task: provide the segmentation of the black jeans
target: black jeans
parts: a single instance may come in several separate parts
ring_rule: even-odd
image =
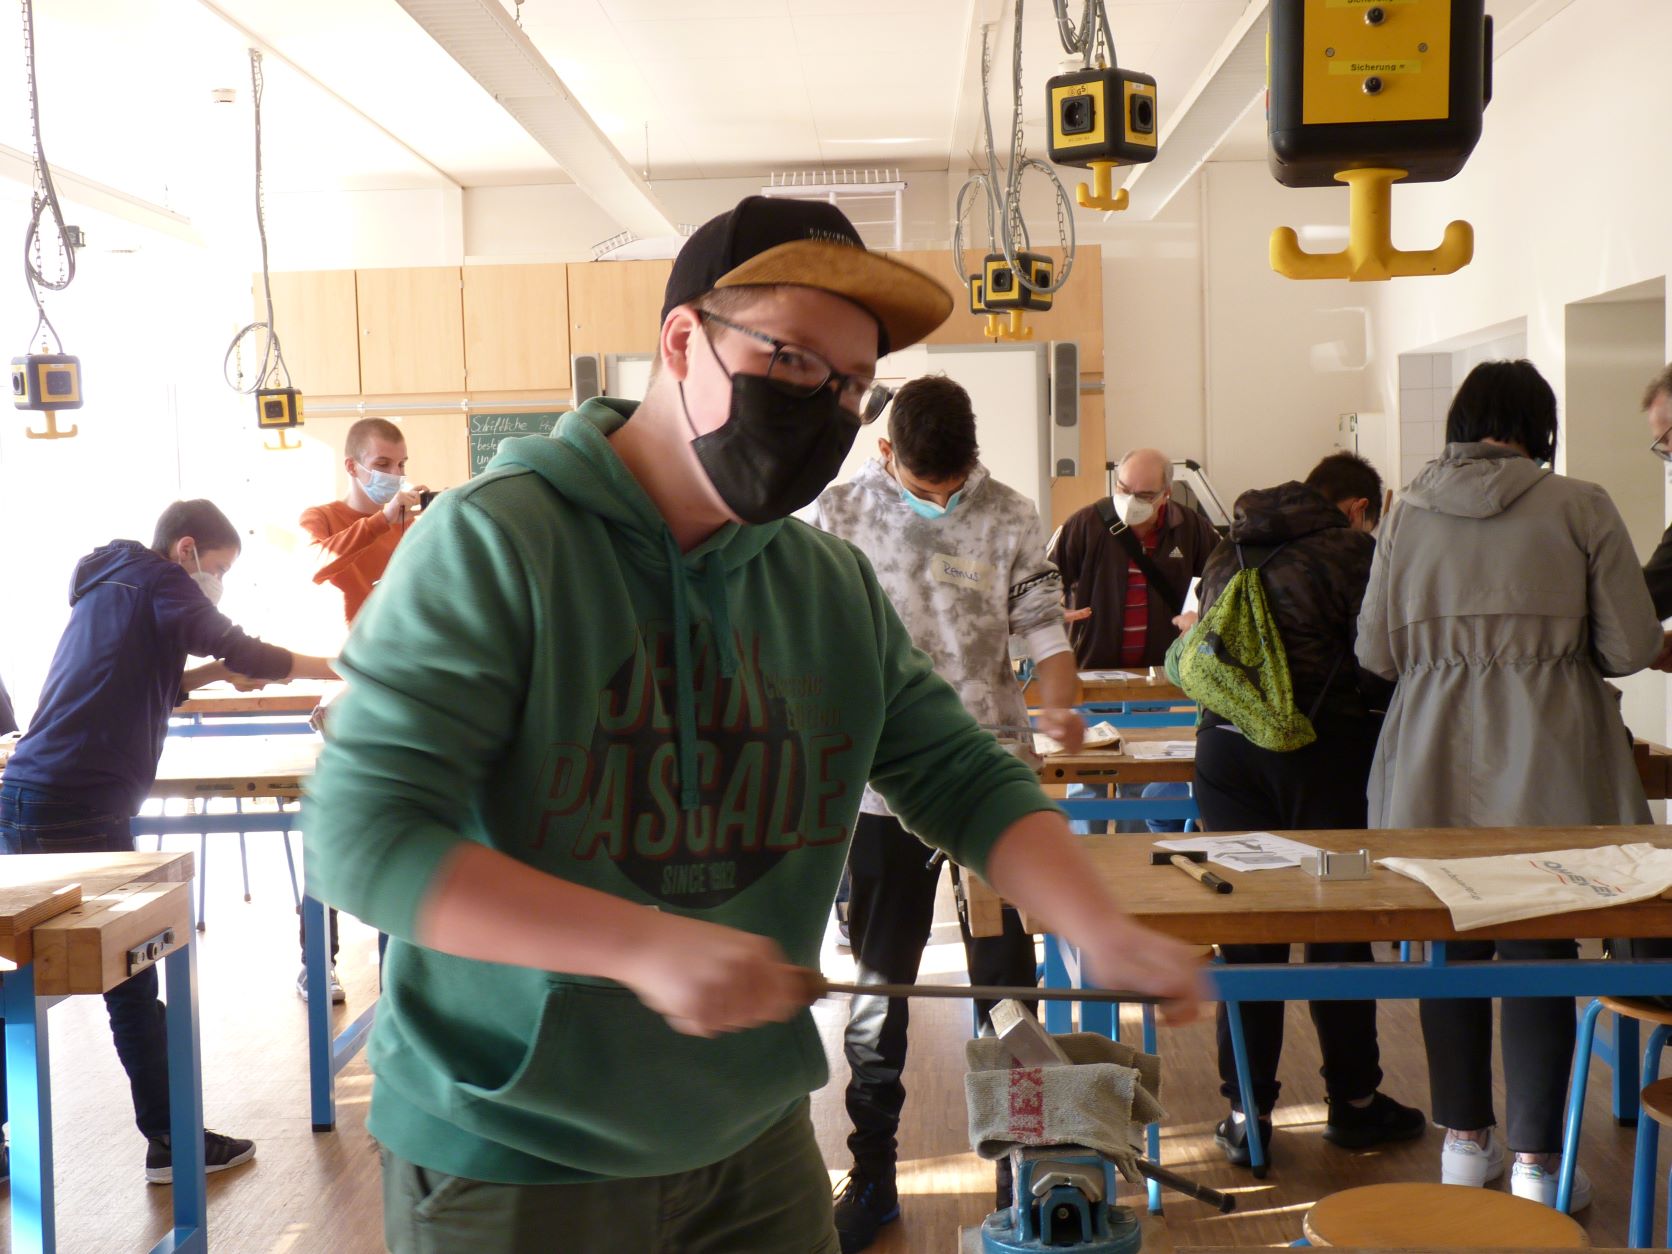
[[[1317,829],[1361,829],[1367,824],[1367,781],[1380,727],[1378,719],[1318,719],[1318,740],[1302,749],[1282,754],[1261,749],[1233,730],[1207,726],[1197,734],[1196,797],[1206,831],[1275,831]],[[1309,1006],[1319,1040],[1326,1091],[1331,1102],[1349,1101],[1373,1095],[1381,1082],[1375,1001],[1318,1001]],[[1284,1003],[1251,1002],[1240,1005],[1256,1110],[1269,1115],[1281,1089],[1276,1078],[1284,1034]],[[1217,1011],[1219,1068],[1222,1092],[1238,1110],[1244,1108],[1236,1077],[1227,1015],[1222,1004]],[[1272,963],[1289,961],[1290,945],[1225,945],[1221,950],[1226,963]],[[1373,958],[1369,943],[1306,945],[1305,957],[1308,962],[1361,962]]]
[[[329,962],[333,967],[337,962],[339,951],[339,934],[338,911],[332,907],[326,907],[325,911],[328,922],[329,946]],[[303,963],[306,963],[306,921],[298,907],[299,931],[299,945]],[[380,946],[380,956],[382,951]]]
[[[159,982],[156,966],[139,973],[104,995],[116,1049],[129,1079],[137,1127],[147,1137],[169,1134],[170,1125],[165,1008],[158,998]],[[9,856],[43,853],[131,852],[134,848],[127,817],[93,809],[20,785],[0,785],[0,849]],[[4,1051],[0,1049],[0,1118],[5,1118]]]
[[[1510,1151],[1541,1154],[1559,1152],[1576,1032],[1575,1000],[1568,998],[1505,998],[1501,1000],[1502,1050],[1506,1095],[1506,1145]],[[1420,1016],[1429,1067],[1433,1120],[1445,1128],[1474,1131],[1494,1125],[1491,1076],[1492,1008],[1491,999],[1439,999],[1420,1002]],[[1450,941],[1447,958],[1459,961],[1489,960],[1495,951],[1503,959],[1574,959],[1578,943],[1568,940],[1518,941]]]
[[[939,867],[929,865],[933,852],[892,817],[860,814],[849,857],[851,947],[859,968],[858,983],[914,983],[932,926]],[[897,1158],[896,1136],[906,1094],[901,1079],[907,1055],[908,1003],[903,999],[855,996],[851,1003],[843,1047],[852,1073],[845,1101],[854,1130],[848,1141],[857,1169],[874,1174],[892,1173]],[[1003,936],[973,939],[960,919],[971,983],[1027,988],[1037,985],[1034,943],[1013,910],[1006,909]],[[979,1012],[985,1017],[993,1003],[977,1002]]]

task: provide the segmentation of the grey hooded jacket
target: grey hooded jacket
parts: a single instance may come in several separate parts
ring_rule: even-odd
[[[1488,444],[1452,444],[1420,473],[1383,524],[1359,621],[1357,653],[1365,668],[1397,682],[1370,778],[1370,827],[1644,824],[1651,819],[1619,710],[1603,679],[1639,671],[1656,658],[1663,634],[1619,511],[1601,486],[1557,475],[1511,450]]]

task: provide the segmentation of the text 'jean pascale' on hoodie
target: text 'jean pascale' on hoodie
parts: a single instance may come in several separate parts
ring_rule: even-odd
[[[193,656],[217,658],[241,674],[264,679],[285,678],[294,664],[290,652],[248,636],[217,610],[183,567],[164,558],[138,542],[119,540],[101,547],[78,561],[70,588],[71,616],[58,645],[37,709],[6,768],[6,783],[29,785],[119,817],[135,814],[154,782],[170,713],[178,702],[187,658]]]
[[[437,1171],[491,1182],[530,1183],[661,1175],[714,1163],[750,1143],[828,1077],[812,1016],[709,1040],[679,1035],[628,990],[608,980],[564,976],[561,952],[544,972],[453,957],[412,944],[419,903],[462,840],[490,846],[548,874],[637,903],[769,936],[795,964],[814,965],[866,779],[917,833],[979,871],[1001,832],[1026,814],[1051,808],[1031,772],[980,730],[902,627],[863,557],[852,546],[796,521],[726,528],[682,555],[660,515],[607,442],[635,406],[595,399],[563,418],[552,436],[507,440],[487,474],[444,496],[401,546],[342,654],[350,687],[334,708],[306,819],[308,891],[392,934],[371,1057],[376,1076],[369,1128],[395,1154]]]

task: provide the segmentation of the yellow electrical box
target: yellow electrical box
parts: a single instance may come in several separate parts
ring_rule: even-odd
[[[979,316],[989,312],[984,301],[984,278],[983,274],[978,273],[968,276],[969,312]]]
[[[301,392],[294,388],[259,389],[256,394],[258,405],[258,425],[262,430],[294,428],[303,424],[303,397]]]
[[[1154,77],[1115,67],[1090,69],[1053,77],[1047,81],[1049,132],[1048,149],[1051,160],[1057,164],[1089,168],[1094,161],[1124,165],[1151,162],[1157,153],[1159,124]]]
[[[1053,293],[1033,290],[1020,282],[1017,272],[1002,254],[989,254],[985,259],[980,289],[982,308],[978,312],[993,312],[1015,310],[1049,310],[1053,303]],[[1049,287],[1054,280],[1054,268],[1050,258],[1042,254],[1024,251],[1016,254],[1016,264],[1036,287]]]
[[[14,406],[20,410],[45,411],[80,408],[83,403],[80,379],[80,360],[72,355],[42,353],[13,358],[11,362]]]
[[[1345,169],[1391,168],[1403,171],[1402,182],[1447,180],[1461,169],[1481,135],[1483,110],[1490,97],[1491,19],[1484,14],[1484,0],[1271,0],[1268,45],[1268,123],[1271,170],[1279,182],[1292,187],[1332,186]]]

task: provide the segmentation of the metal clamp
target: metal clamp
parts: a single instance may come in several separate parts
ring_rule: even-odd
[[[1301,870],[1322,880],[1361,880],[1371,878],[1372,864],[1368,849],[1362,848],[1356,851],[1341,851],[1321,850],[1314,854],[1303,854],[1300,859]]]
[[[175,946],[176,936],[174,929],[169,928],[155,936],[129,949],[127,956],[127,970],[130,977],[161,959]]]

